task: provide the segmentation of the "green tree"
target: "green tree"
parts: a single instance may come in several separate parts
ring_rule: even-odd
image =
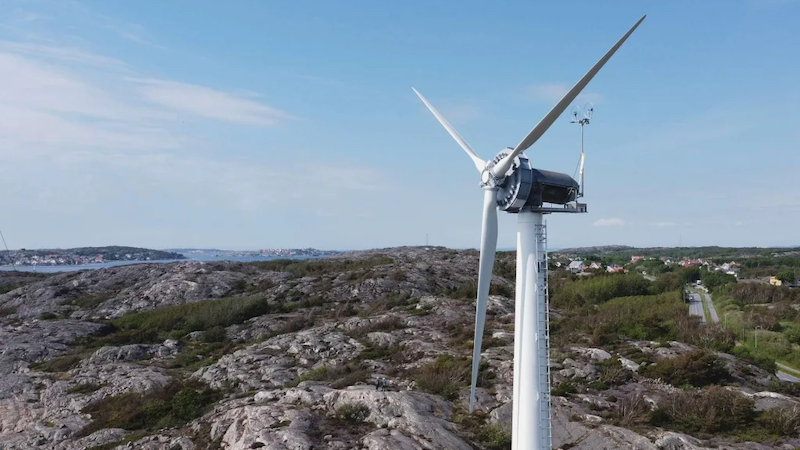
[[[777,279],[786,284],[793,284],[796,280],[796,278],[794,272],[790,271],[784,271],[776,275]]]

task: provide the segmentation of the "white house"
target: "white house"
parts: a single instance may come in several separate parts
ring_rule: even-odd
[[[576,273],[583,272],[585,268],[583,261],[577,260],[570,262],[569,267],[568,265],[569,270],[573,273]]]

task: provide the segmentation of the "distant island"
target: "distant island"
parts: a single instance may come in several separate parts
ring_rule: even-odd
[[[121,246],[105,246],[103,247],[83,247],[67,249],[24,249],[4,251],[0,251],[0,265],[28,266],[51,265],[82,265],[104,263],[114,261],[146,261],[187,259],[183,254],[176,252]]]
[[[232,250],[210,249],[184,248],[167,249],[167,251],[178,253],[188,257],[196,256],[219,257],[318,257],[330,256],[343,253],[342,251],[322,250],[311,248],[281,248],[254,250]]]

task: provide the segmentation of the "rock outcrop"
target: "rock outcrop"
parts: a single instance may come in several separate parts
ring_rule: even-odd
[[[177,450],[229,449],[301,450],[324,449],[416,450],[504,448],[511,430],[513,387],[513,282],[500,274],[513,274],[513,255],[500,255],[489,306],[475,414],[468,414],[468,382],[473,333],[475,252],[417,247],[354,253],[310,263],[199,263],[149,264],[17,279],[20,286],[0,296],[0,447],[8,449],[78,450],[83,448]],[[725,438],[702,439],[637,422],[629,429],[620,405],[633,398],[640,414],[647,414],[681,388],[644,377],[647,365],[692,351],[694,347],[678,342],[627,341],[606,349],[576,341],[553,350],[550,367],[554,383],[552,433],[554,448],[589,449],[687,450],[713,448],[762,450],[771,447]],[[798,407],[797,397],[767,390],[775,377],[730,355],[721,355],[737,380],[730,388],[753,401],[757,411]],[[189,317],[200,302],[217,299],[232,309],[248,304],[223,322],[224,305],[208,314]],[[116,398],[118,410],[105,422],[98,422],[99,407]],[[167,311],[134,322],[126,313]],[[783,438],[785,449],[800,446],[800,439]],[[176,305],[188,305],[177,318]]]

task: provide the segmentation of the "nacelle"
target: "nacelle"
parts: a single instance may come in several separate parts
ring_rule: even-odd
[[[525,205],[535,207],[541,206],[543,202],[562,205],[576,200],[579,189],[579,183],[566,174],[536,169],[531,169],[533,176],[533,183],[530,196]]]
[[[518,212],[524,208],[531,208],[536,209],[542,207],[544,203],[562,205],[576,201],[580,187],[578,182],[568,175],[561,173],[531,168],[528,158],[523,154],[515,158],[513,168],[498,187],[497,200],[499,209],[512,213]],[[503,152],[496,159],[502,158]]]

